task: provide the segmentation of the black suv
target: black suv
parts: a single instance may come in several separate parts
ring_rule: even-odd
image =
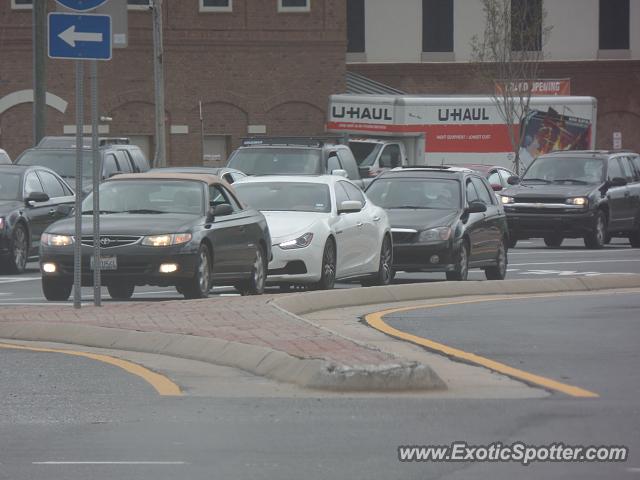
[[[587,248],[601,249],[612,237],[627,237],[634,248],[640,248],[640,157],[636,153],[625,151],[563,151],[542,155],[533,161],[521,178],[515,177],[510,178],[510,184],[517,184],[499,193],[507,215],[512,245],[519,239],[542,237],[548,247],[560,246],[564,238],[583,238]]]
[[[504,211],[486,179],[468,168],[446,167],[412,167],[396,168],[383,173],[374,179],[367,189],[366,194],[371,201],[386,210],[392,227],[393,243],[393,269],[403,271],[445,272],[448,280],[466,280],[470,268],[483,268],[488,280],[500,280],[505,278],[507,266],[508,230]]]
[[[338,142],[339,138],[293,137],[256,137],[242,139],[242,146],[232,153],[228,162],[227,167],[238,170],[248,175],[311,175],[334,174],[344,176],[359,186],[363,186],[357,163],[349,147]]]
[[[52,169],[74,186],[75,184],[76,144],[75,136],[50,136],[43,138],[36,147],[26,150],[16,159],[15,163],[21,165],[34,165],[45,166]],[[149,170],[149,163],[143,152],[138,146],[131,144],[127,138],[100,138],[99,141],[102,170],[101,181],[121,173],[141,173]],[[83,190],[85,194],[92,189],[93,165],[91,143],[91,137],[83,137]]]

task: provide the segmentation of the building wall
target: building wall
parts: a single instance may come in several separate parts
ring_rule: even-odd
[[[398,62],[420,62],[422,45],[422,0],[365,0],[365,11],[366,51],[364,57],[367,62],[375,63]],[[599,0],[545,0],[543,5],[547,15],[546,20],[547,26],[553,27],[544,50],[545,57],[550,60],[591,60],[599,58],[598,43],[599,17]],[[483,26],[481,20],[484,16],[481,0],[454,0],[454,44],[453,61],[466,62],[471,59],[471,50],[470,43],[473,36],[482,34]],[[627,58],[640,60],[640,0],[630,0],[630,49]]]
[[[310,13],[278,13],[277,0],[251,1],[234,0],[232,13],[198,12],[198,1],[164,0],[164,28],[167,140],[167,156],[171,164],[197,165],[202,163],[201,130],[198,104],[202,102],[205,134],[230,135],[231,148],[237,146],[250,125],[265,125],[267,134],[311,135],[323,132],[328,95],[345,89],[346,12],[344,0],[312,0]],[[129,48],[114,51],[113,60],[99,63],[101,114],[111,116],[110,135],[154,135],[155,127],[151,15],[149,11],[129,11]],[[0,99],[14,91],[32,88],[31,10],[11,10],[9,0],[0,3]],[[47,135],[61,135],[64,125],[75,124],[74,63],[66,60],[47,60],[47,90],[69,102],[64,115],[47,107]],[[0,148],[5,148],[13,158],[32,145],[32,103],[15,106],[0,115]],[[170,125],[188,126],[188,133],[170,134]],[[87,91],[85,124],[90,123]],[[55,1],[49,0],[48,11],[56,10]]]

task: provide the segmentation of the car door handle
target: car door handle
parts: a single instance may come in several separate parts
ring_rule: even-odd
[[[57,210],[53,208],[49,210],[48,214],[51,216],[55,215],[57,211]]]
[[[382,218],[378,216],[374,216],[376,217],[373,217],[373,221],[376,222],[380,221],[381,219]]]
[[[630,192],[626,191],[624,195],[625,197],[629,197],[630,196]]]
[[[357,225],[358,228],[362,228],[364,224],[362,222],[358,222]]]

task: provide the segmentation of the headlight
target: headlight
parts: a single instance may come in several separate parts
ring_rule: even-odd
[[[451,236],[452,231],[450,227],[436,227],[438,228],[429,229],[421,232],[418,238],[418,242],[423,242],[444,241],[448,240]]]
[[[3,217],[0,217],[0,229],[1,231],[4,227],[5,222]]]
[[[53,234],[43,233],[41,237],[41,244],[48,246],[59,247],[68,246],[74,244],[74,237],[67,235],[59,235]]]
[[[566,203],[570,205],[585,206],[588,204],[588,199],[585,197],[576,197],[574,198],[570,198],[566,200]]]
[[[192,233],[177,233],[175,234],[165,234],[161,235],[149,236],[144,237],[142,241],[142,245],[148,246],[159,247],[164,247],[177,245],[182,244],[189,242],[192,238]]]
[[[514,199],[513,197],[505,196],[501,196],[501,202],[503,205],[506,204],[512,204],[514,203]]]
[[[311,242],[313,238],[313,233],[307,233],[293,240],[283,242],[279,244],[280,248],[285,250],[290,249],[304,248],[308,246]]]

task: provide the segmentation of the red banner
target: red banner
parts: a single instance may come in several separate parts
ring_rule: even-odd
[[[532,82],[523,80],[519,81],[507,82],[502,81],[495,83],[496,95],[501,96],[505,86],[515,95],[519,95],[521,93],[525,93],[530,90],[532,96],[571,96],[571,79],[541,79]]]

